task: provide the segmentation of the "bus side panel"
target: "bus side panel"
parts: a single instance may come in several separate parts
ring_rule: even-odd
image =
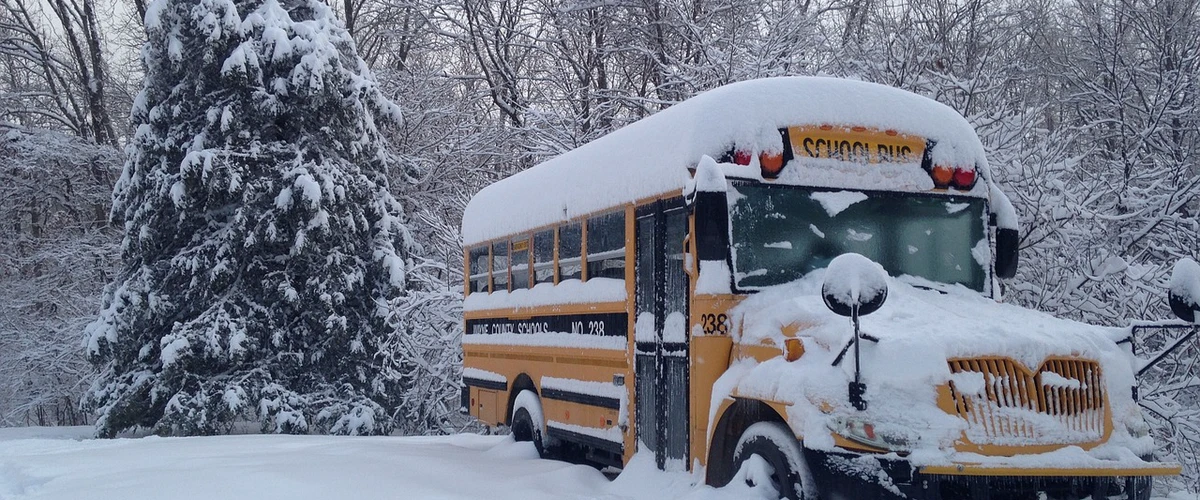
[[[708,455],[708,432],[710,407],[712,402],[714,384],[729,366],[732,339],[728,336],[715,335],[692,337],[691,353],[693,366],[690,383],[692,396],[691,403],[691,447],[693,460],[699,460],[701,465],[707,465]]]
[[[506,380],[506,390],[495,390],[488,394],[490,389],[471,387],[471,396],[474,400],[470,413],[488,425],[498,425],[506,423],[509,402],[517,389],[514,385],[521,375],[528,376],[540,398],[546,421],[602,429],[617,427],[620,422],[620,408],[610,408],[594,401],[578,402],[579,396],[568,391],[547,392],[543,387],[543,377],[551,377],[562,380],[613,384],[614,380],[630,380],[625,350],[529,346],[489,345],[466,345],[464,351],[464,366],[502,375]],[[496,399],[489,404],[491,397]]]
[[[478,392],[476,398],[476,405],[478,416],[480,420],[492,425],[496,425],[502,421],[505,410],[499,408],[498,401],[499,399],[497,391],[493,390],[480,389],[476,389]]]

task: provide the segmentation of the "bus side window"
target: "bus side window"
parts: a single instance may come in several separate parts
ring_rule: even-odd
[[[488,246],[482,245],[470,249],[469,255],[470,289],[470,293],[479,292],[488,292],[489,271],[488,252]]]
[[[512,259],[512,290],[525,289],[530,288],[530,238],[525,237],[512,241],[512,251],[511,255]]]
[[[509,279],[509,267],[508,248],[509,244],[507,240],[495,242],[492,246],[492,267],[493,291],[507,291]]]
[[[593,217],[588,220],[588,239],[587,243],[588,255],[587,262],[589,279],[596,277],[625,279],[625,214],[622,210]]]
[[[582,226],[579,222],[572,222],[562,226],[559,231],[559,251],[558,256],[559,282],[569,279],[581,279],[582,275],[581,254]]]
[[[550,229],[536,233],[533,238],[534,277],[535,283],[553,283],[554,277],[554,230]]]

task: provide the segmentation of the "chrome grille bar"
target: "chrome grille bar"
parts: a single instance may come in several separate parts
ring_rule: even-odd
[[[1099,365],[1094,361],[1075,359],[1049,359],[1035,372],[1010,359],[1001,357],[951,359],[948,364],[953,377],[949,385],[953,405],[950,409],[967,422],[966,436],[974,444],[1015,445],[1060,444],[1098,441],[1104,433],[1105,397]],[[974,384],[955,384],[955,377],[974,377]]]

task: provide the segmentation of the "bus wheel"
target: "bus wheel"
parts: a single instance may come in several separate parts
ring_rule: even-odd
[[[511,429],[515,440],[519,442],[533,442],[540,457],[546,457],[544,445],[544,420],[540,402],[537,395],[532,391],[523,389],[514,400],[513,411],[511,419]]]
[[[804,497],[803,479],[806,475],[806,466],[799,443],[787,426],[779,422],[758,422],[746,429],[737,443],[732,462],[735,473],[734,480],[743,480],[748,486],[757,488],[768,486],[777,493],[777,498],[798,500]]]

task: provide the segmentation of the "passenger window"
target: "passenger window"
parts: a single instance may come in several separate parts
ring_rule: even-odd
[[[469,252],[469,270],[470,274],[469,278],[470,284],[469,292],[487,292],[489,277],[488,247],[485,245],[471,248]]]
[[[522,289],[526,289],[530,287],[530,240],[527,236],[522,239],[512,241],[512,250],[511,254],[512,258],[511,274],[513,290]]]
[[[535,283],[552,283],[554,279],[553,259],[554,249],[554,230],[552,229],[536,233],[533,238],[534,270],[534,275]]]
[[[492,246],[492,269],[493,291],[508,291],[509,276],[508,271],[509,266],[508,249],[508,241],[495,242]]]
[[[569,279],[582,279],[581,254],[582,226],[578,221],[562,226],[559,231],[559,253],[558,257],[559,273],[559,282]]]
[[[588,220],[587,247],[588,254],[587,261],[589,279],[597,277],[625,279],[625,214],[622,210],[593,217]]]

